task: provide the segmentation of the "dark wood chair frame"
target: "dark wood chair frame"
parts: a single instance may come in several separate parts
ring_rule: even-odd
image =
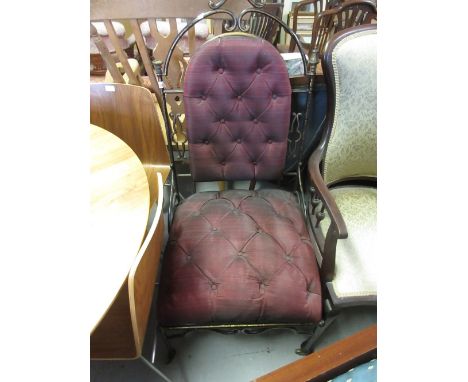
[[[313,26],[312,31],[312,36],[309,56],[317,54],[320,59],[327,44],[335,33],[345,29],[364,24],[370,24],[373,20],[377,20],[377,9],[373,1],[369,0],[349,0],[336,7],[330,8],[318,14],[316,21]]]
[[[279,38],[279,33],[280,29],[278,24],[274,21],[268,17],[267,17],[262,14],[257,14],[253,13],[249,21],[252,25],[250,27],[250,33],[269,41],[272,45],[276,46],[278,42]],[[276,17],[281,19],[282,15],[283,5],[275,3],[269,3],[264,5],[264,10]]]
[[[315,76],[318,64],[323,55],[323,52],[331,38],[338,32],[351,27],[364,24],[370,24],[372,20],[377,20],[377,10],[375,4],[370,0],[349,0],[336,7],[330,8],[318,14],[314,21],[310,46],[308,54],[311,67],[311,73]]]
[[[302,9],[309,5],[314,4],[314,12],[306,13],[312,15],[313,15],[315,19],[320,12],[317,12],[318,9],[322,11],[323,10],[328,9],[339,6],[342,2],[342,0],[304,0],[296,4],[292,14],[293,22],[292,30],[297,34],[297,29],[298,17]],[[294,52],[297,46],[295,42],[291,39],[289,46],[289,52]],[[302,44],[304,48],[309,49],[312,43],[307,43],[303,41]]]
[[[334,278],[335,270],[336,247],[338,240],[346,239],[348,235],[346,224],[340,211],[328,187],[338,183],[326,184],[323,178],[321,166],[331,134],[334,120],[335,98],[336,90],[334,74],[332,70],[332,53],[335,46],[346,37],[357,32],[377,29],[377,24],[367,24],[346,29],[337,34],[330,43],[322,60],[325,78],[328,90],[328,107],[326,119],[326,126],[321,141],[309,160],[308,167],[310,186],[307,194],[306,209],[308,217],[308,225],[314,238],[312,242],[316,244],[316,253],[320,253],[322,260],[320,268],[320,274],[324,296],[324,318],[315,334],[301,345],[301,354],[308,354],[313,351],[313,347],[320,336],[333,322],[339,313],[344,309],[357,306],[376,306],[377,300],[375,296],[354,297],[338,298],[331,287],[331,282]],[[318,224],[325,218],[325,210],[330,218],[330,225],[324,238]],[[376,182],[372,179],[359,177],[340,180],[340,183],[360,181]]]

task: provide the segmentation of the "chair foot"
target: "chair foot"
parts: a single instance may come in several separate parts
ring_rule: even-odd
[[[169,340],[169,338],[166,332],[163,328],[159,327],[160,339],[161,337],[163,344],[164,342],[165,354],[165,361],[164,359],[165,364],[167,364],[171,363],[174,358],[176,354],[176,351],[172,346]]]
[[[305,356],[309,354],[313,353],[314,349],[312,348],[309,353],[307,353],[302,350],[302,345],[303,347],[304,343],[302,343],[300,348],[295,349],[295,354],[299,355],[300,356]]]
[[[333,323],[337,316],[338,315],[330,316],[324,320],[321,320],[318,324],[313,334],[309,338],[302,342],[300,348],[296,349],[295,353],[299,355],[304,356],[313,353],[316,344],[318,340],[332,323]]]
[[[167,364],[171,363],[175,357],[176,353],[175,349],[171,347],[169,347],[167,352],[166,363]]]

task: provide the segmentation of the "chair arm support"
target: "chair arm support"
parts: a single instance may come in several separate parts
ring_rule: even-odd
[[[324,204],[325,207],[330,217],[332,224],[336,227],[337,235],[337,239],[346,239],[348,236],[346,225],[341,213],[333,197],[323,179],[319,167],[321,152],[314,152],[310,158],[308,164],[308,169],[309,177],[313,185],[315,190]]]

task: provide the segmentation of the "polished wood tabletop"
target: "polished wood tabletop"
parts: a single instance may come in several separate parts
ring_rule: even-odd
[[[90,317],[89,328],[91,332],[99,322],[113,302],[126,278],[143,241],[147,225],[149,213],[150,194],[147,177],[143,166],[135,153],[128,145],[115,135],[99,127],[90,125],[90,181],[91,237],[90,246],[92,266],[85,278],[90,283],[91,289],[90,301],[88,302]]]

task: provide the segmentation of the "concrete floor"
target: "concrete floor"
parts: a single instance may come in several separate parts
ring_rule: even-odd
[[[176,356],[170,364],[164,364],[163,357],[156,357],[156,365],[172,382],[246,382],[251,380],[299,358],[294,351],[307,336],[287,330],[272,330],[261,334],[249,335],[242,334],[226,335],[207,331],[193,332],[183,337],[170,340],[176,351]],[[132,361],[91,361],[91,382],[165,381],[157,375],[141,360]],[[325,333],[317,347],[319,349],[377,322],[376,308],[355,308],[342,314]],[[151,358],[150,351],[146,357]]]

